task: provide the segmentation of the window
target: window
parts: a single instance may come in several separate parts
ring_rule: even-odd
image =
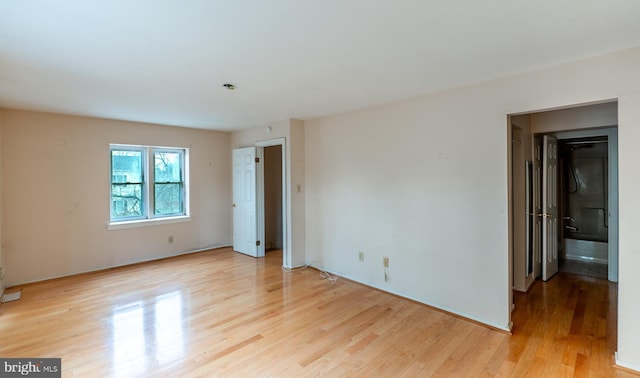
[[[176,148],[117,145],[111,145],[111,202],[110,209],[112,223],[139,220],[164,219],[174,217],[186,216],[188,212],[186,191],[187,149]]]
[[[154,160],[154,213],[157,215],[184,215],[184,180],[183,182],[184,151],[180,150],[160,150],[158,149],[153,152]]]

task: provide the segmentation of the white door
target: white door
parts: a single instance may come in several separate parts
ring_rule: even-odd
[[[541,188],[542,188],[542,164],[543,154],[542,137],[535,137],[533,147],[534,155],[533,166],[534,170],[533,181],[534,219],[533,245],[534,253],[534,277],[537,278],[542,276],[542,229],[543,228]]]
[[[247,148],[234,149],[232,158],[233,164],[233,250],[255,257],[258,256],[257,208],[256,185],[256,147],[249,147]]]
[[[543,219],[542,236],[542,255],[543,259],[542,270],[542,277],[544,281],[549,280],[558,270],[558,185],[557,181],[558,173],[558,144],[556,138],[545,135],[543,139],[543,168],[542,215]]]

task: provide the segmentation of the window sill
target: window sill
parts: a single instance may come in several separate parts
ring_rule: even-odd
[[[134,228],[143,227],[155,226],[159,225],[177,223],[187,222],[191,221],[191,217],[187,215],[188,216],[181,216],[162,218],[147,219],[109,223],[107,226],[107,230],[114,230]]]

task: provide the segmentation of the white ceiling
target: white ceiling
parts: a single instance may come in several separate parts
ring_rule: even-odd
[[[287,118],[313,118],[389,102],[640,45],[640,1],[636,0],[414,0],[47,0],[1,0],[0,5],[0,106],[212,129],[231,130],[261,125]],[[238,88],[230,92],[221,86],[228,81]]]

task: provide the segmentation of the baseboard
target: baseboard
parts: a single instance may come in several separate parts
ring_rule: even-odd
[[[67,274],[52,276],[34,280],[19,282],[10,285],[10,287],[34,284],[54,280],[61,278],[104,271],[133,265],[142,264],[153,261],[156,261],[174,258],[185,255],[223,248],[231,247],[231,245],[226,243],[219,243],[206,247],[182,251],[169,255],[161,257],[146,259],[110,266],[102,267],[94,269],[71,272]]]
[[[513,326],[512,321],[505,325],[500,324],[469,314],[454,310],[445,306],[417,299],[407,295],[383,288],[374,286],[357,280],[350,277],[331,270],[326,269],[317,263],[306,264],[315,269],[328,272],[341,278],[381,291],[418,303],[448,314],[455,317],[464,319],[491,329],[505,333],[510,334]]]
[[[618,353],[616,350],[615,355],[615,366],[617,367],[635,374],[640,374],[640,366],[623,361],[621,361],[618,357]]]

